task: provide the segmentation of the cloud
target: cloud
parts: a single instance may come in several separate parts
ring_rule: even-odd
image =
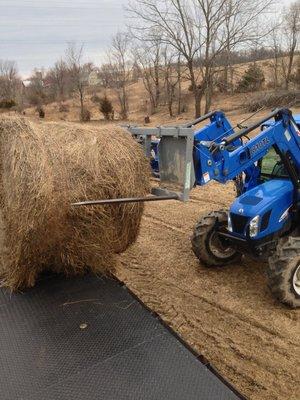
[[[125,16],[124,7],[128,0],[1,0],[0,27],[0,38],[1,58],[14,60],[18,63],[19,69],[23,76],[29,74],[34,68],[49,67],[63,55],[68,42],[75,41],[85,44],[85,52],[87,59],[100,63],[100,56],[106,52],[110,44],[112,35],[118,31],[125,29]],[[280,5],[288,5],[292,0],[282,0]]]
[[[1,58],[16,60],[22,74],[28,74],[35,67],[48,67],[64,54],[67,42],[76,41],[85,45],[85,52],[88,59],[94,59],[94,55],[104,53],[109,46],[113,34],[120,30],[125,29],[124,5],[127,0],[8,0],[2,0],[0,19],[0,36]]]

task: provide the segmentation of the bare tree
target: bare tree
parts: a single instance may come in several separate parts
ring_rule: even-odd
[[[13,61],[4,60],[0,60],[0,98],[7,100],[15,100],[17,96],[17,92],[20,88],[20,84],[21,82],[18,73],[16,63]]]
[[[112,73],[111,64],[109,63],[105,63],[103,64],[102,64],[99,71],[99,75],[100,83],[106,91],[111,85],[112,83]]]
[[[295,73],[293,77],[293,80],[296,85],[296,88],[297,86],[300,90],[300,58],[299,56],[297,62],[296,66],[296,70]]]
[[[270,12],[272,8],[273,0],[267,0],[263,2],[259,0],[228,0],[217,2],[213,0],[196,0],[202,11],[204,18],[204,25],[205,29],[204,42],[205,54],[203,58],[204,68],[203,78],[206,88],[205,93],[206,99],[205,112],[209,110],[211,103],[211,98],[215,81],[214,77],[219,67],[217,67],[220,62],[220,57],[225,53],[224,76],[224,89],[233,92],[233,70],[231,56],[234,51],[243,49],[246,44],[258,45],[264,37],[266,37],[272,29],[265,23],[260,23],[266,19],[266,13]]]
[[[146,46],[137,41],[132,50],[134,61],[135,59],[135,64],[139,67],[144,86],[148,94],[150,103],[150,114],[152,114],[156,111],[159,104],[161,88],[160,89],[160,84],[161,76],[160,78],[161,60],[161,44],[158,40],[153,43],[150,43]]]
[[[250,43],[257,48],[262,39],[266,37],[269,33],[273,31],[273,27],[265,23],[266,19],[266,14],[272,10],[273,0],[268,0],[263,2],[255,0],[226,0],[224,3],[222,12],[224,15],[224,21],[220,27],[220,33],[217,34],[222,36],[220,40],[222,44],[219,48],[218,56],[223,53],[224,59],[223,91],[233,91],[233,75],[232,60],[235,49],[240,52],[246,44]]]
[[[202,91],[198,81],[196,63],[201,45],[200,41],[201,33],[201,22],[197,13],[190,3],[184,0],[166,0],[164,3],[157,0],[144,0],[140,1],[133,1],[129,4],[128,11],[136,20],[136,25],[132,28],[138,38],[142,41],[160,41],[166,45],[174,47],[182,56],[188,68],[188,78],[191,84],[191,89],[193,93],[195,102],[195,114],[200,116],[201,110],[201,105]],[[139,24],[140,19],[144,24]]]
[[[47,79],[50,83],[54,92],[55,97],[59,102],[64,101],[65,97],[68,95],[71,90],[70,83],[70,76],[67,63],[62,59],[56,62],[53,68],[51,68],[47,75]]]
[[[283,27],[283,33],[288,55],[287,60],[284,58],[282,58],[282,66],[284,75],[285,83],[285,88],[288,89],[290,81],[291,81],[293,65],[296,51],[299,45],[300,27],[300,0],[298,0],[293,3],[289,7],[284,16]]]
[[[27,98],[30,104],[36,106],[40,108],[41,106],[47,102],[47,92],[45,84],[45,79],[46,73],[44,69],[39,70],[35,69],[33,73],[29,79],[29,84],[26,90],[27,96]]]
[[[129,60],[129,44],[128,35],[124,33],[119,33],[113,37],[112,48],[109,55],[110,63],[110,71],[111,85],[116,92],[120,108],[120,115],[122,119],[127,119],[128,117],[129,108],[128,93],[127,89],[131,79],[131,66]]]
[[[271,33],[271,41],[272,57],[270,61],[270,65],[272,69],[273,73],[273,80],[274,88],[276,88],[280,86],[280,75],[281,69],[280,71],[281,63],[281,58],[283,55],[281,33],[279,26],[275,26]]]
[[[152,75],[152,79],[154,83],[155,93],[154,100],[155,98],[154,106],[157,108],[159,104],[160,94],[160,72],[161,52],[161,41],[157,41],[153,44],[152,49],[152,68],[150,68],[150,71],[153,71]]]
[[[178,89],[178,101],[177,114],[180,115],[182,111],[182,83],[183,69],[181,63],[181,58],[179,53],[177,60],[177,64],[176,69],[177,73]]]
[[[84,120],[85,109],[84,105],[85,95],[86,88],[88,84],[87,70],[86,66],[83,61],[83,45],[78,47],[75,43],[70,43],[66,51],[66,60],[68,67],[69,72],[72,85],[75,91],[78,94],[80,102],[80,110],[81,120]]]
[[[132,0],[128,8],[129,15],[135,18],[135,25],[131,28],[140,39],[145,41],[158,40],[174,48],[182,57],[187,67],[191,90],[194,96],[195,108],[195,115],[199,116],[201,112],[201,101],[204,95],[206,100],[206,110],[210,107],[213,85],[213,79],[216,72],[216,63],[218,58],[226,48],[228,53],[238,46],[254,40],[262,34],[258,29],[258,19],[268,8],[273,0],[267,0],[263,3],[259,0],[167,0],[163,2],[156,0]]]
[[[181,79],[181,72],[177,69],[181,67],[178,64],[177,54],[169,48],[165,47],[162,52],[163,60],[162,68],[162,72],[164,77],[164,87],[166,95],[166,100],[169,113],[170,117],[174,117],[173,106],[177,96],[178,99],[178,90],[180,87],[179,83]]]

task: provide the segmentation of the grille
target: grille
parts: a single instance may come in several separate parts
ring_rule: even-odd
[[[232,226],[234,232],[238,233],[243,234],[248,222],[249,218],[245,216],[243,216],[236,214],[232,213],[230,214],[231,218]]]
[[[266,212],[262,218],[260,230],[260,232],[264,231],[268,226],[271,213],[271,210],[267,211],[269,212]]]

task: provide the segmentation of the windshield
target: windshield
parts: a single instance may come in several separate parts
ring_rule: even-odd
[[[278,155],[273,147],[271,147],[271,148],[264,158],[262,159],[260,164],[261,168],[261,177],[264,181],[265,180],[272,178],[288,178],[288,175],[279,155]]]

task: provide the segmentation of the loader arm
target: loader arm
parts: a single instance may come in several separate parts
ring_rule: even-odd
[[[72,204],[77,206],[111,204],[115,204],[128,202],[166,200],[175,200],[188,201],[191,189],[197,185],[203,186],[213,180],[221,183],[225,183],[236,178],[240,173],[245,173],[247,181],[251,183],[252,187],[258,184],[259,167],[254,164],[266,155],[270,148],[274,147],[281,159],[295,187],[295,191],[299,190],[300,186],[298,175],[300,155],[300,135],[290,109],[277,109],[253,125],[239,132],[235,132],[224,114],[219,111],[212,112],[185,126],[149,128],[127,127],[133,135],[143,135],[146,145],[145,149],[146,155],[152,135],[160,138],[159,149],[159,160],[160,180],[159,187],[152,188],[152,196],[142,198],[114,199],[107,199],[92,201],[82,201]],[[272,118],[276,119],[274,124],[244,143],[242,139]],[[195,124],[210,118],[210,124],[195,132],[193,128]]]
[[[208,113],[196,119],[185,124],[170,126],[151,127],[147,128],[129,125],[124,126],[131,134],[132,136],[142,144],[145,153],[147,157],[151,157],[151,144],[153,136],[159,139],[163,138],[167,132],[168,136],[172,135],[172,130],[179,131],[179,130],[184,131],[187,129],[191,131],[199,139],[220,142],[221,138],[228,136],[234,133],[233,127],[225,115],[224,111],[217,110]],[[199,124],[209,119],[209,123],[201,129],[194,132],[194,128]]]
[[[274,112],[250,127],[238,133],[235,133],[225,138],[219,143],[211,142],[209,143],[200,141],[196,144],[194,153],[196,177],[196,183],[202,186],[213,180],[223,183],[233,179],[239,174],[243,172],[265,156],[272,146],[279,155],[297,191],[300,186],[299,180],[300,156],[300,134],[296,124],[293,119],[291,111],[286,109],[274,110]],[[268,128],[260,132],[254,137],[239,146],[233,146],[236,141],[249,134],[271,117],[275,117],[275,123]]]

